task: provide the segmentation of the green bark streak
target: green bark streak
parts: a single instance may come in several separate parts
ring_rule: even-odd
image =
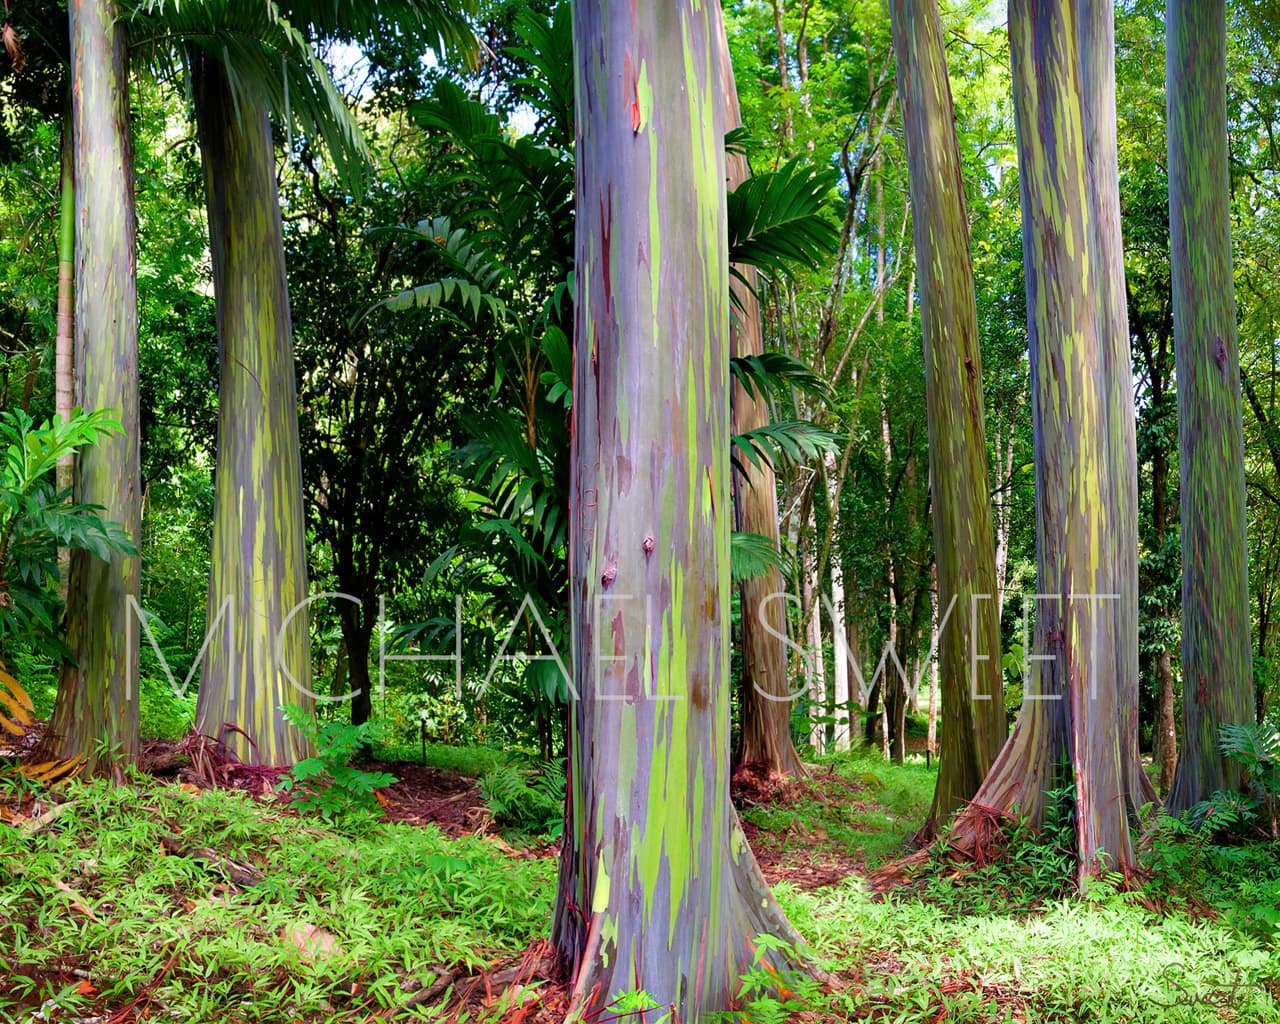
[[[203,671],[197,709],[197,730],[223,739],[242,761],[257,764],[290,764],[307,753],[304,739],[279,711],[282,705],[312,706],[308,627],[305,534],[290,315],[273,148],[265,106],[232,101],[223,67],[197,52],[192,58],[202,153],[205,167],[220,349],[219,425],[208,621],[210,630],[229,599],[231,603],[214,638]]]
[[[1183,745],[1167,803],[1173,811],[1185,810],[1218,790],[1237,789],[1241,785],[1240,766],[1222,757],[1217,744],[1222,724],[1252,722],[1252,685],[1241,390],[1231,254],[1226,96],[1226,33],[1224,0],[1168,0],[1166,22],[1168,134],[1171,259],[1178,408],[1183,579],[1182,595]]]
[[[935,0],[892,0],[890,11],[905,132],[924,348],[933,520],[940,609],[954,608],[939,639],[943,737],[938,779],[927,831],[945,822],[964,803],[973,798],[1004,743],[1006,731],[1000,660],[1000,640],[977,315],[964,189],[940,17]]]
[[[86,411],[110,410],[122,424],[124,434],[104,439],[80,455],[77,475],[77,501],[104,506],[103,517],[120,523],[136,544],[141,528],[137,353],[137,306],[132,146],[129,131],[125,25],[115,0],[73,0],[69,8],[72,55],[76,223],[75,362],[80,369],[74,398]],[[42,755],[53,758],[86,757],[91,773],[113,773],[136,758],[138,744],[137,631],[127,628],[128,597],[138,597],[139,559],[117,555],[108,563],[78,551],[72,556],[68,586],[66,640],[77,662],[64,668]]]
[[[642,988],[689,1023],[726,1006],[756,933],[791,934],[744,843],[728,796],[729,554],[728,266],[724,201],[723,112],[718,84],[719,6],[693,0],[634,6],[628,0],[604,0],[574,5],[578,131],[577,262],[581,293],[576,312],[570,600],[576,693],[571,715],[570,806],[553,938],[562,964],[574,979],[574,1012],[595,1014],[622,992]],[[647,119],[639,101],[638,79],[644,67],[666,69],[652,76],[652,107]]]

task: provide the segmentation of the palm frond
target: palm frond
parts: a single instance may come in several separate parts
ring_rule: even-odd
[[[369,159],[363,135],[349,107],[304,31],[286,16],[277,0],[204,0],[198,3],[175,0],[140,0],[132,15],[134,34],[201,52],[222,67],[238,116],[263,105],[300,134],[320,137],[331,156],[339,176],[348,187],[358,191],[362,185]]]
[[[780,551],[776,543],[764,535],[734,530],[731,534],[731,575],[734,583],[767,576],[776,571],[785,577],[791,575],[793,567],[790,560]]]
[[[783,275],[799,267],[816,268],[836,251],[839,241],[839,231],[828,215],[834,199],[834,175],[819,172],[797,157],[774,171],[752,176],[728,196],[729,246],[731,263],[755,267],[769,276]]]
[[[782,421],[736,435],[732,439],[733,451],[732,460],[736,469],[743,473],[746,469],[739,460],[739,454],[759,469],[768,464],[776,469],[785,464],[800,465],[810,460],[822,457],[825,453],[839,449],[840,437],[810,422],[796,421]]]
[[[442,55],[449,50],[467,57],[475,52],[477,41],[467,16],[475,13],[476,4],[471,0],[337,0],[276,0],[282,11],[294,24],[307,27],[310,34],[359,42],[390,34],[418,37],[424,44]]]
[[[549,20],[529,9],[524,10],[517,16],[514,27],[520,45],[507,48],[510,54],[529,63],[536,73],[516,79],[515,84],[520,90],[524,99],[542,115],[545,128],[555,144],[570,150],[574,144],[574,66],[570,2],[561,1],[555,8]]]
[[[434,245],[438,255],[452,272],[434,281],[407,288],[374,305],[365,315],[379,308],[402,311],[414,308],[443,308],[453,302],[455,297],[464,309],[469,309],[474,319],[479,319],[482,308],[487,308],[498,321],[507,319],[507,305],[496,291],[506,275],[505,269],[476,247],[465,229],[454,227],[448,217],[438,217],[420,222],[417,226],[380,230],[396,232]]]
[[[733,357],[730,362],[730,369],[734,378],[752,398],[786,397],[791,388],[830,403],[830,393],[826,383],[803,361],[786,353],[774,351],[767,351],[757,355]]]

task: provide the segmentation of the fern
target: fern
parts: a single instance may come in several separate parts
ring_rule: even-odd
[[[566,786],[566,778],[560,765],[546,764],[537,769],[525,771],[510,765],[498,767],[481,778],[478,789],[496,823],[502,826],[537,835],[557,836],[562,828]]]
[[[1208,803],[1212,803],[1220,816],[1214,821],[1215,826],[1231,808],[1238,814],[1230,825],[1251,823],[1260,812],[1265,813],[1272,838],[1280,838],[1280,729],[1271,723],[1257,724],[1249,722],[1240,724],[1226,724],[1221,727],[1219,744],[1223,755],[1237,762],[1245,769],[1250,795],[1215,793]]]

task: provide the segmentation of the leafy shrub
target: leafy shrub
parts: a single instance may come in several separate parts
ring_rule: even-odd
[[[558,836],[562,830],[566,783],[563,767],[558,764],[547,763],[535,771],[522,770],[511,766],[500,766],[483,776],[478,785],[479,791],[495,821],[502,826],[536,835]]]
[[[396,783],[395,777],[386,772],[369,772],[353,767],[350,762],[373,743],[378,731],[374,722],[365,722],[358,726],[338,721],[319,723],[314,716],[298,708],[288,708],[285,714],[315,746],[316,755],[297,762],[280,782],[277,790],[295,793],[294,806],[303,813],[318,813],[326,820],[355,811],[372,811],[377,809],[375,790]]]
[[[100,506],[72,503],[69,491],[58,492],[54,478],[58,460],[121,430],[105,413],[84,414],[76,411],[66,423],[57,417],[39,426],[21,409],[0,411],[0,539],[0,644],[19,636],[57,658],[67,653],[56,632],[60,606],[55,590],[59,575],[58,554],[59,547],[85,551],[105,561],[117,553],[136,554],[136,547],[120,527],[99,517]]]

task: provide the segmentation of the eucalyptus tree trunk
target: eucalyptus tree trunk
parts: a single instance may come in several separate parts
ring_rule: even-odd
[[[104,518],[119,523],[136,544],[141,532],[135,218],[132,145],[130,135],[125,21],[115,0],[72,0],[69,7],[73,86],[74,176],[77,186],[75,321],[75,361],[79,369],[75,398],[85,411],[108,410],[121,422],[123,433],[105,438],[80,453],[76,476],[76,500],[102,506]],[[64,666],[41,756],[56,759],[84,756],[89,773],[118,775],[122,766],[136,760],[138,745],[138,633],[128,625],[129,599],[139,595],[140,558],[118,554],[106,562],[79,550],[70,559],[65,640],[76,662]]]
[[[1139,746],[1138,475],[1134,390],[1120,207],[1114,60],[1115,50],[1113,0],[1090,0],[1076,6],[1089,210],[1090,277],[1095,282],[1104,411],[1110,482],[1105,580],[1106,608],[1110,613],[1122,752],[1122,766],[1130,812],[1135,816],[1144,805],[1157,799],[1154,787],[1142,767]]]
[[[925,831],[931,834],[976,793],[1007,737],[1001,675],[997,590],[976,303],[963,182],[941,23],[936,0],[891,0],[890,9],[908,163],[924,349],[933,520],[939,605],[950,613],[938,639],[944,739],[934,797]]]
[[[279,710],[285,705],[312,706],[303,503],[291,326],[273,148],[265,106],[244,100],[233,101],[223,65],[199,52],[192,52],[194,92],[205,171],[218,326],[220,375],[218,442],[208,615],[209,628],[223,615],[202,672],[196,723],[199,732],[222,739],[243,762],[255,764],[290,764],[307,753],[305,740]]]
[[[801,777],[806,774],[791,737],[792,696],[787,668],[785,583],[780,572],[776,569],[740,584],[743,674],[739,690],[740,744],[735,763],[756,767],[772,775]],[[732,474],[733,498],[737,530],[766,536],[776,544],[780,541],[776,478],[768,459],[758,465],[745,458]],[[733,357],[759,355],[764,351],[761,311],[753,288],[757,278],[754,267],[738,267],[748,283],[730,279],[735,300],[730,337],[730,353]],[[762,395],[750,394],[735,381],[731,398],[732,431],[737,434],[765,427],[770,421],[769,409]],[[726,130],[741,125],[741,114],[727,41],[723,31],[717,45]],[[745,155],[738,153],[726,154],[727,187],[733,191],[751,175]]]
[[[1173,811],[1185,810],[1218,790],[1238,789],[1241,783],[1240,767],[1222,756],[1218,747],[1220,726],[1253,721],[1242,411],[1230,238],[1228,145],[1226,115],[1225,0],[1168,0],[1166,22],[1169,181],[1175,354],[1177,377],[1183,581],[1182,610],[1183,743],[1167,804]]]
[[[642,989],[686,1023],[726,1008],[758,933],[794,935],[768,890],[742,835],[729,796],[729,280],[724,199],[723,110],[718,81],[719,7],[691,0],[633,6],[630,0],[597,0],[573,5],[577,78],[577,302],[571,498],[571,634],[574,686],[570,731],[569,802],[553,936],[560,964],[572,980],[572,1015],[603,1020],[619,993]]]
[[[71,96],[69,91],[61,142],[60,163],[60,217],[58,243],[58,283],[55,346],[55,413],[64,423],[69,421],[75,405],[74,386],[75,264],[76,216],[74,131]],[[59,457],[56,472],[56,489],[61,493],[71,489],[74,483],[75,454],[67,453]],[[60,598],[65,602],[69,583],[70,549],[60,546],[58,553],[58,590]]]
[[[1037,825],[1043,821],[1046,790],[1069,782],[1074,788],[1076,848],[1080,878],[1107,868],[1127,871],[1135,862],[1129,827],[1123,682],[1116,678],[1115,616],[1106,598],[1115,575],[1109,565],[1116,526],[1108,393],[1097,384],[1106,377],[1108,352],[1091,247],[1097,244],[1084,127],[1079,40],[1071,0],[1011,0],[1009,18],[1023,226],[1036,475],[1038,592],[1051,597],[1038,602],[1030,686],[1015,728],[970,808],[960,813],[953,834],[961,843],[982,841],[975,822],[990,809],[1024,815]],[[1056,775],[1064,763],[1069,776]]]
[[[74,405],[74,350],[75,252],[77,208],[76,203],[74,133],[71,113],[63,130],[61,149],[57,316],[55,346],[55,413],[65,422],[69,421]],[[75,455],[67,454],[59,458],[57,470],[57,488],[61,492],[73,486]]]

